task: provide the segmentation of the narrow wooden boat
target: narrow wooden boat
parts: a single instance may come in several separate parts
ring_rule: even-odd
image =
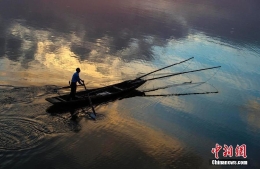
[[[102,102],[106,102],[108,100],[120,97],[125,95],[129,93],[139,87],[146,82],[146,80],[140,79],[136,79],[134,80],[130,80],[119,83],[104,87],[100,88],[93,89],[85,91],[81,91],[76,93],[76,99],[73,100],[69,99],[69,94],[67,95],[63,95],[55,97],[48,98],[44,99],[54,105],[65,106],[86,105],[90,105],[89,101],[88,96],[90,97],[91,101],[93,104],[97,104]]]
[[[199,69],[188,71],[173,73],[166,75],[157,77],[149,78],[145,80],[143,78],[154,73],[173,66],[176,65],[186,62],[194,58],[192,57],[190,58],[170,65],[153,71],[136,78],[137,79],[126,81],[108,86],[100,88],[94,89],[78,92],[76,94],[77,99],[71,100],[69,99],[69,95],[65,95],[54,97],[44,99],[54,105],[65,106],[73,106],[82,105],[86,106],[90,105],[92,108],[93,112],[95,112],[94,108],[91,104],[97,104],[118,98],[123,97],[136,89],[142,85],[147,81],[150,81],[169,77],[190,73],[202,71],[213,69],[220,68],[221,66],[210,67],[201,69]],[[218,91],[213,91],[215,92],[205,92],[183,93],[178,93],[163,95],[164,94],[156,95],[145,95],[148,96],[177,96],[197,94],[201,94],[218,93]],[[160,87],[156,89],[148,90],[145,91],[147,92],[154,91],[160,89],[164,89],[170,86],[163,86],[165,87]],[[195,84],[197,83],[192,83],[192,81],[188,82],[185,82],[178,85]],[[204,81],[203,83],[199,83],[201,84],[205,83]],[[61,87],[64,88],[68,88],[66,87]],[[170,85],[173,86],[175,85]]]

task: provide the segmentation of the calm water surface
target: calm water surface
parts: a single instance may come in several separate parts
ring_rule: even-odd
[[[1,0],[0,5],[0,128],[0,164],[2,168],[132,168],[227,168],[223,166],[215,167],[209,165],[209,160],[215,158],[211,151],[215,144],[236,146],[246,144],[247,148],[247,158],[250,162],[250,166],[232,166],[232,168],[259,168],[260,114],[260,40],[260,3],[256,0],[243,1],[205,0],[162,0],[124,1],[114,0],[110,1],[98,0],[50,0]],[[164,75],[170,72],[186,71],[220,65],[222,69],[193,73],[149,82],[138,89],[142,91],[162,86],[186,82],[208,82],[200,85],[174,87],[147,93],[156,94],[219,91],[219,94],[195,95],[176,97],[132,97],[96,107],[99,116],[96,121],[90,120],[84,113],[84,108],[77,110],[80,116],[75,120],[71,120],[69,110],[63,110],[61,114],[52,115],[46,111],[52,105],[43,100],[47,97],[58,95],[52,90],[57,86],[67,86],[72,74],[78,66],[82,71],[80,75],[86,82],[88,88],[100,87],[126,80],[170,64],[184,60],[195,56],[193,60],[161,72],[148,78]],[[222,151],[218,155],[223,158]]]

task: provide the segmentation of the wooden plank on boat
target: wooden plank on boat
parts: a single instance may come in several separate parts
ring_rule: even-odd
[[[59,97],[57,97],[55,98],[63,102],[67,102],[67,101]]]
[[[105,91],[101,93],[96,94],[99,96],[103,96],[111,94],[110,92]]]
[[[118,90],[122,91],[124,90],[116,86],[113,86],[113,88]]]
[[[46,98],[47,101],[53,104],[58,103],[62,102],[61,101],[55,98]]]

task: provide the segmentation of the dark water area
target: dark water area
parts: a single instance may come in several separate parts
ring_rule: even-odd
[[[150,168],[259,168],[260,114],[260,41],[260,2],[256,0],[238,0],[234,1],[220,0],[167,0],[157,1],[153,0],[133,1],[76,0],[72,1],[64,0],[0,0],[0,152],[0,168]],[[141,91],[177,84],[172,87],[145,93],[153,95],[176,93],[220,92],[216,94],[159,97],[130,97],[96,106],[97,120],[93,121],[85,112],[91,110],[89,106],[72,109],[78,113],[77,119],[71,119],[71,109],[55,109],[49,112],[51,105],[45,98],[69,93],[68,89],[56,92],[56,87],[67,86],[76,67],[81,67],[80,77],[85,80],[88,88],[101,87],[131,79],[162,67],[185,60],[191,57],[195,58],[145,78],[147,79],[178,72],[218,66],[222,68],[181,75],[147,82],[137,89]],[[235,149],[237,145],[245,144],[249,166],[213,166],[208,163],[214,156],[211,151],[217,143],[222,146],[231,144],[234,149],[233,157],[223,157],[223,148],[219,153],[220,159],[245,159],[242,157],[235,157]],[[191,81],[198,84],[176,85]],[[85,90],[80,86],[77,90]]]

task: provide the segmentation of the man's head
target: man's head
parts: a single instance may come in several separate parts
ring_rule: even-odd
[[[76,68],[76,70],[79,74],[80,71],[80,68]]]

